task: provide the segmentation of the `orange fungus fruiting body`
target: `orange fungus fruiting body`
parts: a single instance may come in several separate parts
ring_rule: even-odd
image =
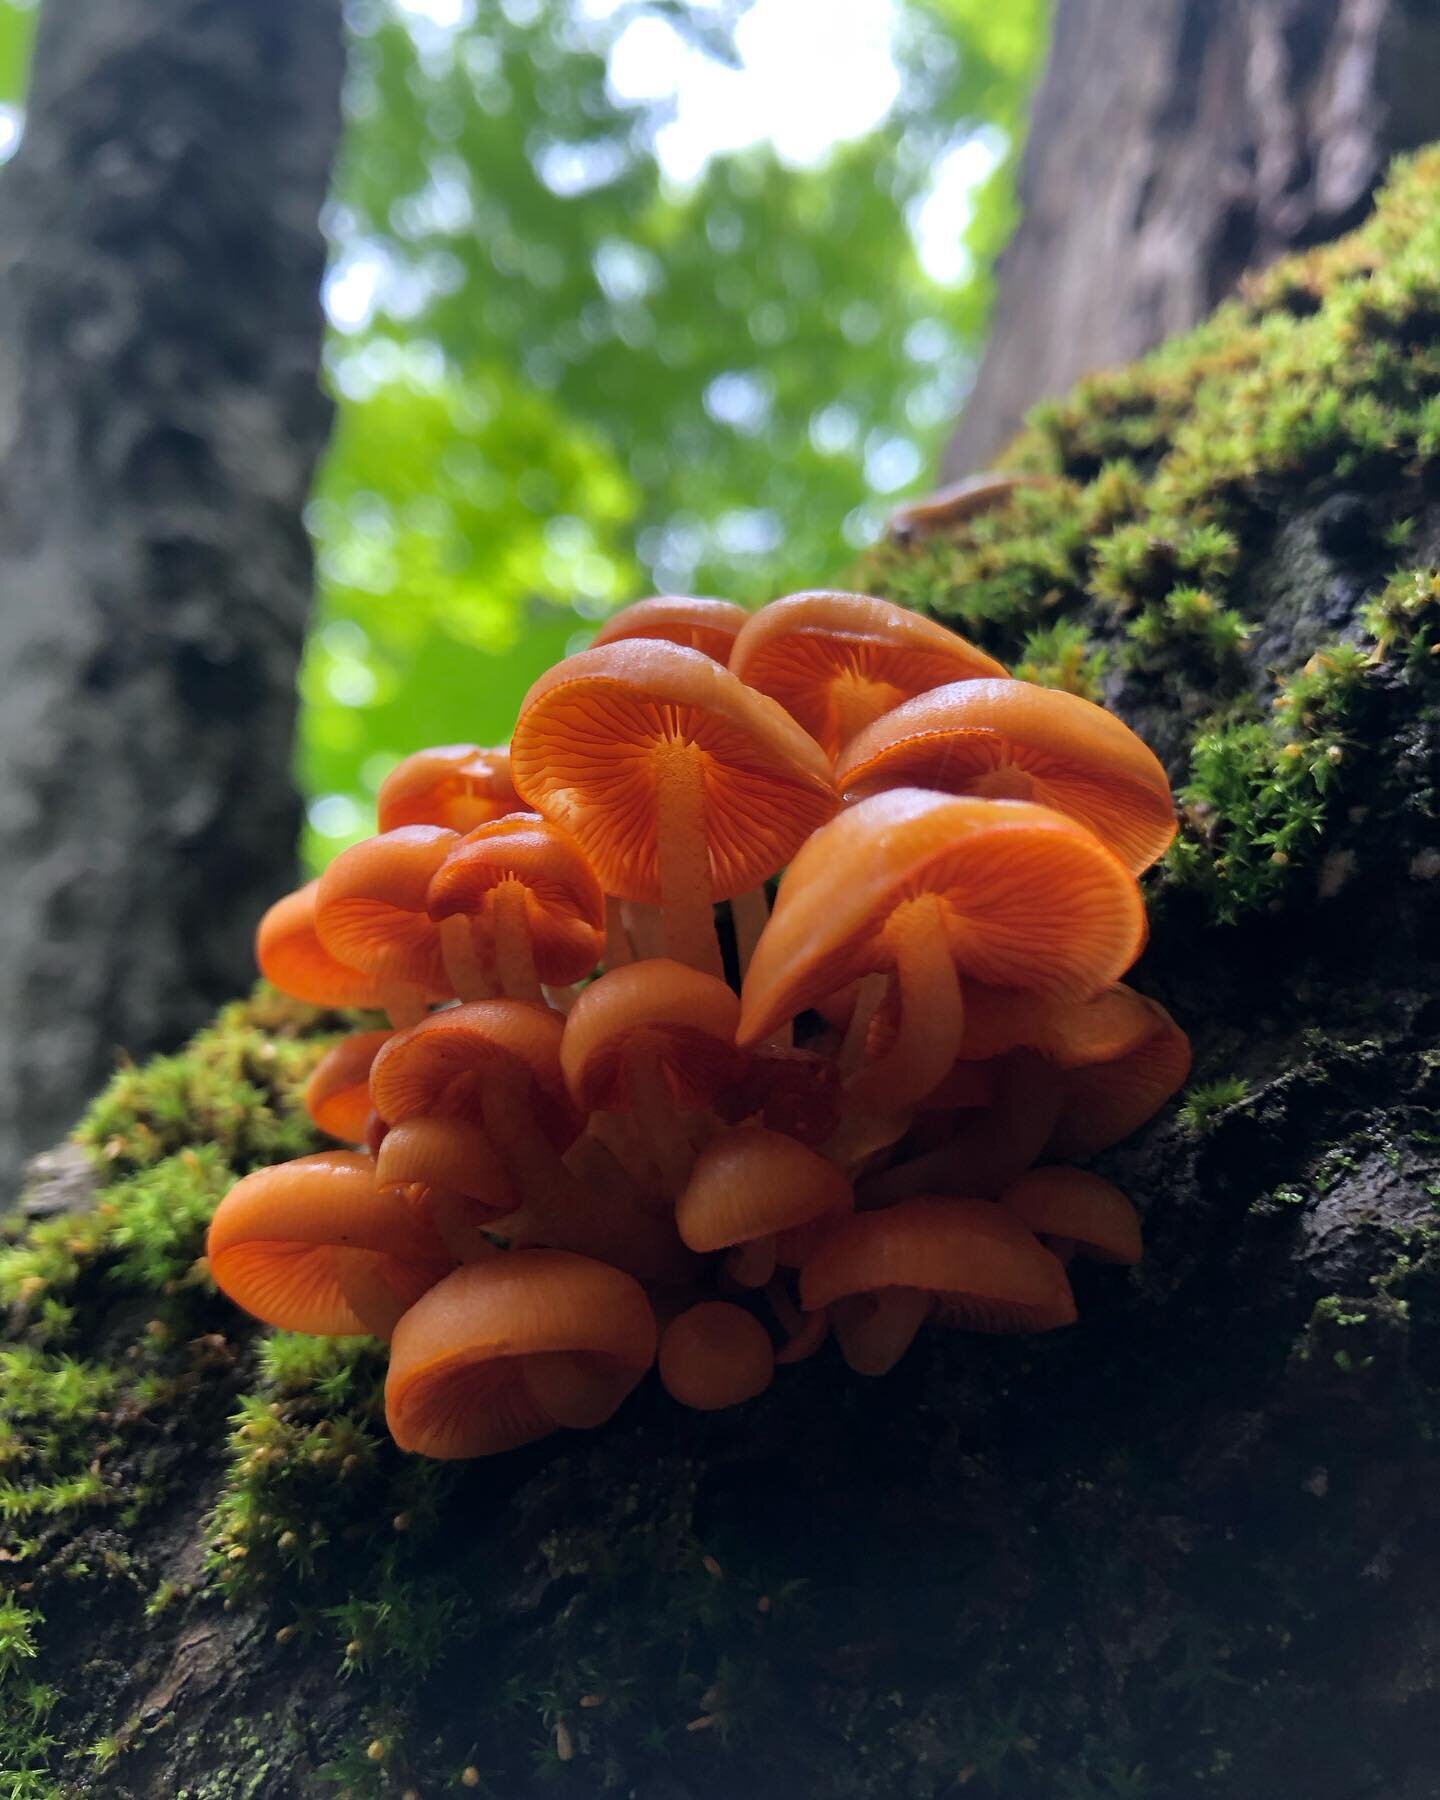
[[[1031,686],[937,623],[872,596],[813,591],[748,612],[723,599],[662,595],[627,606],[530,689],[510,746],[422,748],[398,763],[380,789],[377,834],[340,854],[318,881],[274,903],[256,938],[261,972],[286,994],[326,1009],[371,1009],[314,1064],[304,1102],[317,1131],[348,1145],[246,1175],[219,1206],[209,1232],[209,1269],[225,1294],[273,1327],[388,1340],[387,1421],[402,1450],[442,1459],[487,1455],[610,1419],[649,1372],[681,1407],[708,1412],[750,1402],[802,1360],[881,1377],[924,1335],[1054,1332],[1094,1305],[1142,1254],[1135,1199],[1079,1164],[1145,1125],[1187,1079],[1190,1044],[1167,1010],[1125,979],[1147,941],[1141,877],[1169,846],[1177,825],[1164,769],[1124,722],[1091,703]]]

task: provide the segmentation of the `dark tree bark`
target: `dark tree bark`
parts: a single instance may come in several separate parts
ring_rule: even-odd
[[[0,1017],[0,1184],[10,1185],[19,1154],[62,1133],[122,1048],[139,1054],[175,1043],[250,977],[252,929],[265,902],[291,882],[299,815],[290,769],[298,666],[313,574],[301,512],[330,415],[317,383],[321,339],[319,215],[338,132],[342,48],[337,0],[47,0],[36,43],[28,131],[0,186]]]
[[[1329,240],[1360,221],[1390,158],[1440,134],[1440,8],[1420,0],[1057,0],[1050,58],[1035,101],[1019,180],[1023,220],[1001,259],[995,325],[945,463],[947,479],[984,467],[1014,434],[1029,407],[1099,367],[1122,364],[1196,323],[1233,291],[1240,277],[1288,251]]]

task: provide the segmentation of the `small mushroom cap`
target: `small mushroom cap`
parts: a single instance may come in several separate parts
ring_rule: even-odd
[[[371,1099],[377,1111],[392,1127],[419,1114],[480,1119],[485,1085],[505,1074],[528,1077],[537,1121],[551,1141],[563,1146],[572,1141],[580,1126],[567,1100],[560,1068],[561,1017],[549,1009],[512,999],[470,1002],[431,1014],[413,1027],[395,1034],[377,1055],[371,1074]]]
[[[1118,1187],[1088,1171],[1059,1165],[1032,1169],[1001,1194],[1001,1203],[1038,1235],[1071,1239],[1081,1253],[1096,1260],[1128,1265],[1136,1264],[1142,1256],[1141,1226],[1133,1205]]]
[[[796,1014],[836,993],[856,978],[894,965],[885,934],[892,915],[907,903],[931,894],[943,899],[948,940],[958,969],[980,981],[1062,996],[1083,996],[1115,980],[1134,961],[1146,939],[1145,907],[1134,877],[1087,829],[1051,810],[1024,802],[984,800],[901,788],[849,807],[809,839],[781,881],[775,908],[755,952],[744,984],[739,1043],[754,1045]]]
[[[839,807],[826,760],[812,740],[772,701],[754,692],[707,655],[666,642],[636,638],[592,648],[556,665],[533,686],[523,703],[511,750],[516,784],[530,805],[574,834],[608,894],[635,901],[658,903],[657,772],[664,756],[687,744],[704,752],[703,784],[712,899],[726,899],[759,885],[786,862],[808,835]]]
[[[828,1232],[800,1272],[801,1305],[811,1311],[858,1294],[898,1287],[937,1295],[937,1316],[947,1323],[989,1332],[1043,1331],[1075,1322],[1075,1306],[1064,1267],[1017,1217],[991,1201],[921,1197],[881,1211],[851,1215]]]
[[[695,597],[659,596],[639,601],[620,610],[604,623],[592,641],[595,647],[623,640],[642,638],[663,640],[704,653],[724,666],[737,636],[751,616],[744,608],[721,599]]]
[[[320,877],[316,906],[316,926],[322,943],[337,957],[386,982],[415,984],[437,998],[453,993],[444,965],[439,926],[428,914],[428,889],[434,875],[459,840],[456,833],[446,828],[425,825],[404,827],[367,839],[340,853]]]
[[[1017,1049],[1031,1049],[1066,1069],[1117,1060],[1139,1045],[1155,1031],[1152,1003],[1127,985],[1117,982],[1083,998],[1062,998],[978,984],[967,986],[965,1032],[960,1056],[967,1061],[988,1060]]]
[[[340,961],[322,943],[316,930],[315,917],[319,886],[318,878],[275,902],[263,916],[256,934],[256,961],[264,977],[285,994],[313,1005],[342,1008],[371,1008],[381,1004],[381,981]]]
[[[375,1181],[379,1189],[416,1184],[458,1193],[476,1201],[493,1217],[501,1217],[517,1208],[520,1201],[503,1163],[480,1128],[463,1118],[415,1116],[389,1128],[376,1154]]]
[[[666,958],[653,958],[611,969],[584,988],[565,1022],[559,1057],[570,1095],[581,1111],[622,1110],[630,1105],[632,1058],[648,1052],[660,1060],[674,1103],[682,1108],[704,1105],[737,1075],[745,1060],[734,1044],[740,1001],[723,981]]]
[[[857,594],[819,591],[796,594],[765,606],[750,618],[731,651],[730,668],[748,685],[777,700],[833,760],[858,729],[914,695],[940,685],[982,677],[1006,676],[1004,666],[943,626],[889,602]]]
[[[659,1375],[666,1392],[682,1404],[701,1411],[719,1410],[755,1397],[771,1385],[776,1360],[769,1335],[755,1316],[730,1302],[701,1302],[678,1315],[665,1329],[659,1346]]]
[[[319,1129],[344,1142],[359,1144],[365,1140],[370,1112],[369,1075],[375,1055],[392,1034],[387,1029],[352,1034],[334,1045],[317,1065],[306,1086],[304,1100],[308,1114]]]
[[[623,1386],[633,1386],[655,1360],[655,1319],[643,1289],[633,1278],[600,1262],[561,1250],[523,1249],[458,1268],[405,1315],[394,1332],[386,1391],[387,1422],[401,1449],[449,1459],[495,1453],[547,1434],[556,1422],[531,1393],[524,1368],[528,1359],[566,1353]]]
[[[397,764],[381,784],[377,800],[378,828],[382,833],[410,825],[440,825],[462,833],[522,806],[510,780],[508,749],[465,744],[421,749]]]
[[[537,975],[542,982],[568,985],[594,970],[605,935],[605,898],[597,878],[572,836],[534,813],[516,812],[477,827],[460,840],[431,880],[427,897],[431,917],[440,920],[458,914],[483,916],[500,884],[511,881],[523,889]]]
[[[322,1335],[360,1335],[372,1330],[349,1300],[341,1257],[348,1257],[382,1280],[400,1303],[409,1305],[451,1269],[452,1261],[425,1222],[394,1195],[377,1192],[371,1158],[357,1152],[330,1151],[254,1171],[235,1185],[218,1206],[208,1231],[207,1250],[210,1272],[218,1287],[240,1306],[271,1326]]]
[[[849,1212],[854,1205],[850,1182],[835,1164],[793,1140],[759,1126],[743,1125],[712,1140],[698,1156],[689,1181],[677,1200],[675,1217],[680,1236],[691,1249],[705,1254],[800,1226],[827,1215]]]
[[[1030,798],[1085,823],[1138,874],[1162,855],[1177,831],[1173,803],[1166,772],[1148,746],[1115,715],[1076,695],[1008,678],[959,681],[916,696],[880,718],[850,741],[836,766],[836,784],[845,795],[858,798],[899,786],[930,788],[951,794],[986,793],[986,781],[1006,769],[1020,770],[1030,781]]]
[[[1054,1156],[1077,1159],[1092,1156],[1131,1135],[1156,1114],[1186,1082],[1191,1068],[1191,1046],[1185,1033],[1156,1001],[1140,996],[1152,1025],[1141,1041],[1114,1060],[1075,1068],[1066,1073],[1061,1111],[1046,1149]]]

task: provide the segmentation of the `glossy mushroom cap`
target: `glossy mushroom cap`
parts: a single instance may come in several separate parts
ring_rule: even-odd
[[[752,615],[736,604],[713,598],[661,596],[642,600],[624,608],[607,620],[593,638],[593,648],[628,639],[659,639],[698,651],[725,665],[737,636]]]
[[[751,687],[776,699],[834,760],[857,732],[910,697],[942,684],[1007,674],[1002,665],[951,631],[922,616],[879,599],[847,593],[807,591],[773,602],[753,615],[737,639],[729,661],[732,671]]]
[[[508,748],[486,748],[466,744],[421,749],[397,764],[381,784],[377,800],[378,830],[383,833],[409,825],[439,825],[463,833],[522,806],[510,780]]]
[[[332,1047],[317,1065],[306,1086],[304,1100],[308,1114],[319,1129],[344,1142],[358,1144],[365,1140],[370,1112],[369,1075],[376,1054],[392,1033],[382,1029],[350,1035]]]
[[[893,966],[887,934],[915,901],[931,896],[939,902],[955,966],[981,981],[1059,995],[1084,996],[1115,980],[1137,957],[1147,933],[1143,902],[1131,872],[1087,830],[1047,808],[904,789],[872,797],[843,812],[809,839],[782,879],[774,912],[756,950],[744,986],[738,1042],[751,1046],[860,976]]]
[[[1018,1049],[1031,1049],[1065,1069],[1114,1061],[1136,1048],[1155,1031],[1152,1003],[1127,985],[1117,982],[1082,998],[1061,998],[975,983],[967,987],[965,1032],[960,1055],[968,1062],[986,1061]]]
[[[342,1008],[371,1008],[381,1005],[382,984],[373,976],[339,960],[320,940],[315,922],[319,883],[318,879],[275,902],[264,915],[256,932],[256,959],[262,975],[283,993],[314,1005]]]
[[[673,1398],[692,1409],[710,1411],[736,1405],[763,1392],[773,1381],[775,1357],[770,1337],[758,1320],[742,1308],[727,1302],[714,1301],[697,1304],[679,1315],[666,1327],[659,1345],[659,1372],[662,1385]]]
[[[273,1327],[325,1335],[387,1334],[401,1312],[443,1277],[454,1264],[425,1222],[395,1196],[376,1191],[371,1159],[357,1152],[332,1151],[257,1170],[236,1184],[217,1208],[206,1240],[210,1272],[218,1287],[240,1306]]]
[[[371,1097],[376,1110],[392,1127],[419,1114],[477,1119],[483,1115],[485,1087],[512,1075],[532,1083],[538,1117],[552,1138],[569,1142],[579,1128],[565,1097],[559,1061],[563,1022],[555,1012],[517,1000],[476,1001],[434,1013],[409,1030],[395,1034],[377,1055],[371,1074]]]
[[[513,1183],[488,1138],[478,1126],[464,1118],[415,1116],[389,1128],[376,1154],[375,1179],[378,1188],[418,1186],[458,1194],[472,1200],[493,1219],[514,1211],[519,1202]]]
[[[611,1414],[655,1360],[655,1318],[642,1288],[630,1276],[596,1261],[560,1250],[522,1249],[456,1270],[407,1313],[395,1330],[386,1389],[387,1420],[400,1448],[446,1459],[493,1454],[548,1434],[561,1420],[556,1411],[594,1423]]]
[[[1070,1241],[1080,1255],[1101,1261],[1127,1265],[1138,1263],[1142,1254],[1141,1226],[1134,1207],[1118,1187],[1087,1171],[1058,1165],[1030,1170],[1001,1195],[1001,1205],[1020,1218],[1036,1235]]]
[[[801,1302],[810,1311],[856,1296],[893,1288],[917,1291],[935,1296],[937,1316],[945,1323],[988,1332],[1039,1332],[1075,1322],[1075,1306],[1063,1266],[1015,1215],[990,1201],[920,1197],[881,1211],[855,1214],[831,1228],[800,1272]]]
[[[691,749],[703,752],[703,805],[710,899],[726,899],[758,885],[785,863],[813,830],[839,807],[824,756],[778,705],[748,688],[707,655],[668,643],[636,639],[603,645],[564,660],[532,687],[523,704],[511,748],[516,786],[533,807],[574,834],[608,894],[652,904],[661,900],[657,789],[668,758]]]
[[[321,941],[334,955],[384,981],[412,984],[438,998],[451,992],[443,958],[439,926],[427,913],[429,882],[459,840],[454,832],[441,826],[407,826],[367,839],[340,853],[320,877],[316,908],[316,925]]]
[[[836,784],[847,797],[861,798],[899,786],[928,788],[947,793],[1032,800],[1080,820],[1139,874],[1161,856],[1175,835],[1176,823],[1169,783],[1162,765],[1141,739],[1113,714],[1076,695],[1009,679],[963,680],[916,696],[875,721],[848,744],[836,767]]]
[[[1160,1004],[1145,997],[1139,997],[1150,1018],[1150,1029],[1138,1043],[1114,1060],[1074,1068],[1065,1076],[1063,1102],[1047,1148],[1052,1155],[1069,1159],[1089,1157],[1125,1139],[1151,1119],[1185,1084],[1192,1066],[1190,1040]]]
[[[680,1236],[691,1249],[703,1253],[728,1248],[809,1223],[822,1217],[847,1213],[854,1207],[850,1183],[835,1164],[795,1141],[756,1125],[743,1125],[712,1140],[697,1159],[687,1185],[678,1198],[675,1217]]]
[[[605,898],[595,875],[572,836],[533,813],[516,812],[477,827],[456,844],[429,884],[428,904],[431,917],[439,921],[459,914],[482,920],[494,907],[497,890],[510,883],[522,901],[536,973],[540,981],[561,986],[580,980],[595,968],[605,936]]]
[[[584,988],[565,1023],[559,1057],[571,1098],[582,1111],[622,1110],[631,1104],[636,1058],[651,1057],[659,1065],[674,1106],[704,1106],[737,1075],[745,1060],[734,1044],[740,1001],[724,982],[666,958],[653,958],[609,971]]]

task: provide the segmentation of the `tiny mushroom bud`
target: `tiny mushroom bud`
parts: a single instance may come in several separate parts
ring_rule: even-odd
[[[774,1379],[774,1354],[768,1334],[757,1319],[737,1305],[713,1300],[689,1308],[668,1325],[660,1341],[659,1370],[662,1385],[678,1402],[698,1410],[716,1410],[735,1405],[764,1391]]]

